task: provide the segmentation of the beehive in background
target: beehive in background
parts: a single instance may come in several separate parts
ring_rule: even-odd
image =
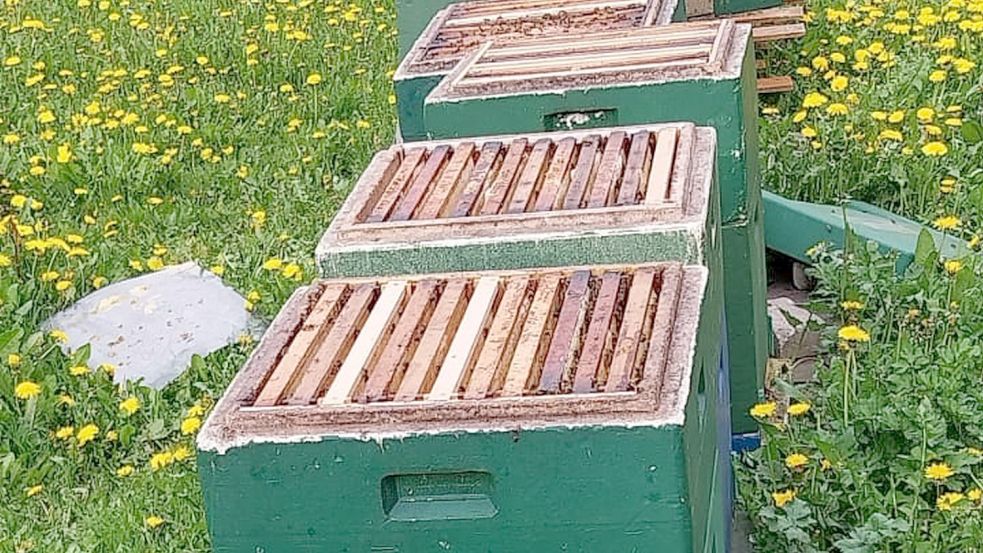
[[[485,44],[449,74],[427,98],[424,113],[428,135],[441,139],[498,134],[506,132],[535,132],[577,127],[644,124],[683,120],[713,127],[717,130],[717,163],[723,231],[725,277],[735,430],[752,431],[757,427],[746,412],[758,397],[768,352],[768,329],[758,152],[755,71],[750,25],[719,20],[589,34],[576,37],[554,37]]]
[[[663,263],[435,274],[321,281],[294,294],[216,407],[198,437],[198,459],[213,546],[216,551],[499,551],[643,551],[657,544],[665,552],[725,551],[726,537],[717,529],[726,512],[718,476],[725,462],[717,440],[718,367],[720,363],[721,301],[707,289],[707,268]]]
[[[555,0],[490,1],[479,0],[452,4],[434,15],[402,60],[394,76],[401,137],[409,141],[426,139],[423,115],[424,100],[431,91],[463,58],[488,41],[505,42],[521,38],[577,35],[589,32],[666,24],[672,20],[677,3],[670,0]]]

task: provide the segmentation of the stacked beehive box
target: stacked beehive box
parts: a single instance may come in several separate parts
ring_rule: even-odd
[[[754,59],[749,26],[722,20],[587,34],[577,37],[530,39],[486,43],[465,60],[435,88],[426,101],[425,122],[429,135],[441,138],[493,134],[507,130],[530,132],[573,126],[650,123],[660,121],[685,120],[717,128],[719,175],[732,384],[733,422],[737,430],[748,431],[756,428],[746,412],[758,397],[768,350],[762,205],[759,179]]]
[[[489,41],[507,41],[520,38],[569,37],[591,32],[667,24],[672,20],[677,3],[670,0],[524,0],[520,1],[476,1],[453,4],[437,13],[420,35],[400,64],[394,77],[401,136],[406,140],[422,140],[427,136],[423,116],[424,100],[434,87],[468,55]]]
[[[754,115],[754,74],[748,27],[718,22],[659,27],[682,8],[653,0],[500,0],[452,6],[440,12],[396,73],[401,121],[409,139],[430,136],[437,140],[398,144],[376,155],[317,247],[321,281],[294,294],[205,425],[199,439],[199,462],[215,550],[440,551],[649,551],[723,553],[729,549],[731,394],[736,393],[738,414],[756,397],[765,330],[758,326],[758,286],[764,284]]]
[[[282,311],[199,434],[199,466],[215,551],[485,551],[526,553],[530,551],[709,551],[724,538],[719,506],[725,461],[717,446],[718,387],[720,300],[708,296],[706,267],[662,263],[327,280],[296,292]]]

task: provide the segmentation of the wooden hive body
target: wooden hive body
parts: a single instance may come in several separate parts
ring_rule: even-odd
[[[667,0],[530,0],[488,2],[483,0],[452,4],[438,12],[415,41],[413,47],[403,58],[394,76],[401,136],[408,141],[424,139],[426,135],[423,117],[424,100],[434,87],[469,54],[488,42],[505,43],[520,39],[570,36],[599,31],[667,24],[672,20],[675,3]]]
[[[468,140],[397,145],[376,155],[319,243],[316,256],[323,276],[362,276],[419,272],[517,268],[576,264],[676,260],[705,265],[718,249],[718,218],[715,199],[714,148],[713,131],[687,124],[667,124],[580,132],[496,137]]]
[[[469,6],[458,11],[465,17],[464,11],[471,11],[467,15],[474,21],[484,23],[498,15],[510,17],[515,13],[527,18],[527,23],[538,27],[538,22],[528,17],[567,11],[575,13],[583,9],[577,4],[598,4],[597,0],[580,1],[574,0],[480,0],[456,3],[451,0],[400,0],[397,4],[397,24],[399,36],[399,59],[411,53],[420,36],[432,29],[433,20],[442,16],[442,12],[455,6]],[[660,23],[685,20],[685,7],[682,1],[668,0],[657,9]]]
[[[718,439],[720,373],[721,300],[710,287],[706,267],[658,263],[436,274],[320,281],[293,294],[207,421],[198,437],[199,465],[215,551],[436,551],[448,545],[463,551],[524,552],[546,550],[592,551],[645,549],[656,539],[664,551],[703,552],[719,538],[713,527],[723,509],[721,475],[725,461]]]
[[[464,61],[436,87],[426,100],[424,113],[428,136],[441,139],[488,135],[506,132],[534,132],[571,126],[636,125],[683,120],[716,128],[718,169],[730,349],[734,424],[737,431],[752,431],[757,427],[746,411],[760,397],[768,351],[764,241],[758,153],[755,70],[750,26],[723,19],[672,25],[597,33],[559,40],[548,38],[486,44]]]

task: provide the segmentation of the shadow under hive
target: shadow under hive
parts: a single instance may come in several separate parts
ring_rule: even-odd
[[[437,13],[403,59],[394,76],[401,136],[407,141],[426,139],[423,117],[424,100],[433,88],[466,56],[489,40],[501,43],[523,38],[573,35],[597,31],[668,24],[671,20],[675,3],[668,0],[554,0],[547,2],[524,0],[520,1],[476,1],[453,4]]]
[[[322,281],[297,292],[285,306],[198,435],[199,464],[215,551],[300,550],[424,551],[446,549],[499,552],[640,550],[660,542],[662,551],[725,551],[716,527],[726,507],[721,498],[721,453],[717,448],[720,300],[706,296],[706,268],[665,263],[440,274]]]
[[[750,26],[726,19],[580,35],[576,37],[530,39],[484,45],[465,60],[437,86],[427,98],[424,112],[427,133],[440,139],[609,125],[633,125],[682,120],[713,127],[717,130],[717,155],[731,369],[734,426],[737,431],[753,431],[758,427],[747,413],[763,386],[769,331],[766,308],[766,280],[758,151],[755,68]]]

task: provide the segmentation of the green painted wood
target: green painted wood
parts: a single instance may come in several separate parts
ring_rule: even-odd
[[[784,4],[784,0],[714,0],[714,11],[715,15],[720,16],[780,6]]]
[[[439,83],[445,75],[437,75],[415,76],[394,80],[394,87],[397,98],[397,113],[399,124],[399,131],[404,141],[411,142],[426,139],[426,131],[423,116],[424,101],[426,97]]]
[[[690,507],[687,500],[685,464],[679,426],[658,428],[597,427],[421,436],[379,442],[331,438],[312,443],[258,444],[232,450],[223,455],[202,451],[198,459],[213,546],[216,552],[268,551],[401,552],[485,551],[499,553],[527,553],[531,551],[651,551],[654,544],[664,552],[703,551],[693,549]],[[416,475],[420,492],[448,505],[416,511],[427,520],[394,519],[383,481],[396,475]],[[490,501],[495,512],[471,508],[459,495]],[[475,473],[484,475],[487,485],[476,485]],[[458,481],[458,489],[439,484]]]
[[[839,206],[812,203],[787,199],[775,193],[763,191],[765,213],[765,235],[767,247],[806,264],[812,262],[806,252],[820,242],[829,242],[839,249],[844,246],[847,228],[864,242],[875,241],[883,251],[898,253],[897,270],[902,271],[913,261],[918,237],[922,230],[926,230],[931,234],[942,257],[955,258],[966,255],[970,252],[964,240],[942,233],[888,211],[863,202],[848,201]]]

